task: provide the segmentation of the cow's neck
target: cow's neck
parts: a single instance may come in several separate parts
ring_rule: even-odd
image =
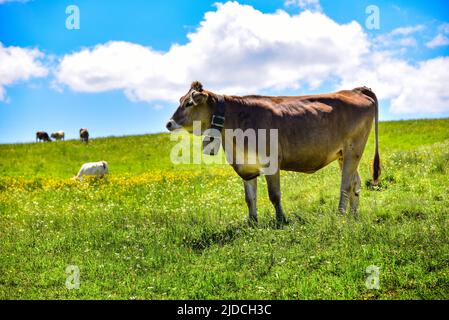
[[[225,118],[225,100],[223,95],[217,95],[216,97],[217,99],[213,114],[211,120],[211,129],[215,129],[221,132],[224,126]]]
[[[203,143],[203,152],[210,155],[215,155],[218,153],[219,147],[221,144],[221,134],[224,126],[225,120],[225,100],[223,95],[216,95],[216,101],[213,114],[211,118],[210,129],[215,129],[210,131],[220,134],[206,134]],[[209,147],[209,152],[206,152],[204,148]]]

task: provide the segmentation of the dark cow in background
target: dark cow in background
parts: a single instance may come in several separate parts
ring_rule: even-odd
[[[83,143],[84,142],[88,143],[89,137],[89,133],[87,129],[88,128],[81,128],[79,131],[80,135],[80,139]]]
[[[51,142],[51,140],[47,132],[42,131],[38,131],[37,133],[36,131],[36,142],[41,141],[47,142]]]

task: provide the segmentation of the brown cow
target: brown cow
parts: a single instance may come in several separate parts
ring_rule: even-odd
[[[36,142],[41,141],[47,142],[51,142],[51,140],[47,132],[42,131],[38,131],[37,133],[36,131]]]
[[[373,165],[373,180],[376,185],[380,172],[380,164],[378,148],[378,104],[376,96],[369,88],[363,87],[326,94],[299,96],[223,96],[204,89],[200,82],[194,82],[187,94],[181,97],[179,106],[167,124],[167,129],[171,131],[180,128],[193,132],[194,121],[201,121],[201,134],[206,129],[223,127],[226,134],[228,129],[254,130],[265,129],[278,129],[278,169],[308,173],[312,173],[338,159],[342,173],[341,180],[339,209],[342,213],[346,212],[348,198],[351,212],[357,214],[361,182],[358,172],[358,167],[374,119],[375,127],[375,153]],[[245,196],[249,211],[250,222],[257,222],[256,196],[257,192],[257,176],[264,172],[261,164],[238,164],[231,162],[232,167],[244,181]],[[281,204],[280,179],[279,170],[274,174],[266,175],[269,197],[276,210],[276,218],[281,224],[285,219]],[[222,145],[229,162],[228,154],[235,150],[235,141],[226,147],[226,139],[222,139]],[[213,116],[221,118],[224,122],[210,124]]]
[[[80,139],[83,143],[84,142],[88,143],[89,137],[89,133],[87,129],[88,128],[81,128],[79,131],[80,135]]]

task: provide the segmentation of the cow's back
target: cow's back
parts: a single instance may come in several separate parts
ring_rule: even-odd
[[[339,157],[344,144],[356,139],[370,130],[374,117],[374,100],[358,89],[344,91],[328,94],[286,97],[264,97],[254,96],[242,97],[247,100],[245,106],[235,111],[237,116],[232,117],[235,123],[230,125],[244,130],[252,128],[257,129],[277,129],[279,141],[279,164],[281,169],[302,172],[313,172],[325,166]]]
[[[283,112],[276,122],[279,129],[279,147],[281,154],[281,159],[280,163],[281,169],[305,172],[313,172],[320,169],[341,156],[341,152],[345,145],[356,140],[370,130],[374,117],[374,106],[373,102],[357,92],[351,91],[342,91],[334,94],[301,97],[293,103],[294,108],[278,105],[279,109],[288,109],[288,112]]]

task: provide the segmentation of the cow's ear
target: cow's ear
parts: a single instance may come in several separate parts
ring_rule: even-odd
[[[192,98],[192,99],[196,105],[199,104],[200,104],[206,101],[208,97],[208,94],[206,92],[202,91],[193,91],[191,96]]]

